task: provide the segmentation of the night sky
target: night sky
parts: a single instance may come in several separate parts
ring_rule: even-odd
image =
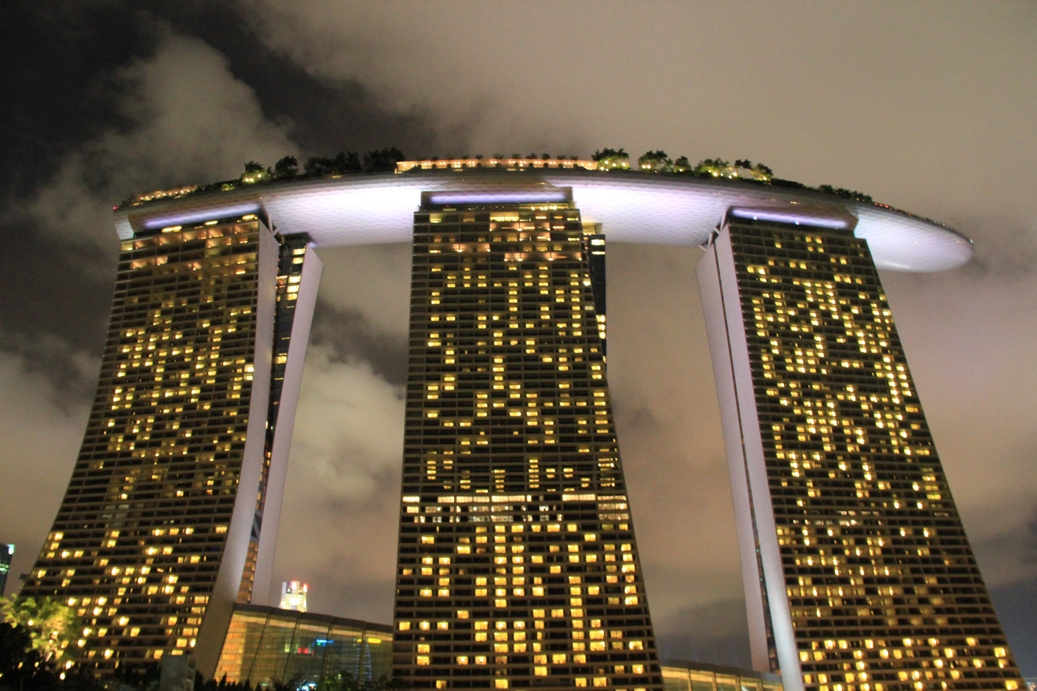
[[[27,572],[57,510],[85,425],[106,331],[118,245],[111,219],[112,206],[140,191],[237,177],[246,163],[398,146],[408,157],[546,153],[589,157],[597,148],[664,149],[669,155],[762,161],[783,178],[860,190],[875,199],[948,224],[975,240],[977,260],[956,272],[882,276],[941,457],[985,578],[1024,674],[1037,677],[1037,226],[1037,127],[1037,4],[1030,2],[449,2],[199,1],[5,0],[0,6],[0,539],[17,544],[13,573]],[[748,641],[721,429],[694,273],[698,249],[614,244],[609,249],[609,377],[652,613],[663,656],[749,666]],[[409,253],[405,246],[318,249],[325,265],[291,456],[274,581],[297,578],[311,583],[310,610],[387,623],[391,620],[402,429]]]

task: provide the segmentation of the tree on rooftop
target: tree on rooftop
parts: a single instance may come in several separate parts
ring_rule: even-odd
[[[710,175],[715,177],[726,176],[730,168],[730,163],[718,157],[715,159],[704,159],[695,166],[693,172],[698,175]]]
[[[283,179],[295,177],[298,173],[299,169],[298,160],[293,156],[286,156],[276,162],[273,171],[273,179]]]
[[[405,156],[400,150],[395,147],[389,147],[379,150],[371,151],[364,154],[363,161],[363,170],[366,172],[394,172],[399,161],[405,160]]]
[[[638,158],[638,169],[643,171],[660,172],[668,172],[672,167],[673,162],[667,156],[664,150],[658,150],[656,151],[649,151]]]
[[[331,159],[323,157],[309,157],[304,166],[305,175],[316,176],[321,176],[326,174],[329,172]]]
[[[263,165],[255,161],[250,161],[244,164],[244,171],[239,179],[242,183],[251,184],[270,179],[270,174]]]
[[[334,157],[312,157],[307,160],[304,169],[307,175],[318,176],[353,173],[362,171],[359,154],[355,152],[340,152]]]
[[[773,176],[773,170],[767,166],[761,163],[756,163],[752,168],[753,172],[758,176],[765,179],[770,180]]]
[[[360,157],[357,152],[340,152],[331,160],[331,172],[335,174],[343,174],[360,172],[364,169],[361,163]],[[395,162],[391,168],[395,169]]]
[[[622,148],[615,150],[610,148],[606,148],[595,152],[592,157],[593,161],[597,162],[599,170],[629,169],[629,154]]]
[[[818,185],[818,190],[829,194],[833,194],[848,199],[870,203],[874,201],[871,196],[858,191],[844,188],[837,188],[827,184]]]

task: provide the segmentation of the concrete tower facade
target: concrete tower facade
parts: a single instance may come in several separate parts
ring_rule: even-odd
[[[456,200],[446,204],[425,203],[415,217],[408,385],[394,639],[394,667],[406,688],[551,689],[602,687],[613,689],[661,689],[661,680],[605,376],[604,337],[604,238],[583,226],[579,211],[566,201],[538,202],[535,196],[526,205]]]
[[[304,236],[278,237],[254,215],[144,232],[122,243],[113,307],[98,386],[81,449],[60,510],[21,595],[57,597],[75,609],[84,626],[81,644],[69,652],[102,670],[156,660],[167,654],[195,654],[202,672],[214,667],[234,602],[250,602],[253,593],[267,592],[300,374],[321,265]]]
[[[754,663],[758,669],[780,670],[785,688],[821,690],[1013,689],[1020,678],[972,554],[928,428],[868,245],[837,224],[814,226],[734,217],[712,241],[698,271],[722,413],[737,516]]]
[[[961,266],[973,256],[970,242],[950,229],[885,207],[792,188],[669,175],[589,171],[568,160],[520,163],[452,161],[448,169],[300,180],[224,191],[163,193],[119,207],[114,222],[123,245],[107,343],[87,431],[61,508],[22,594],[61,597],[84,623],[80,658],[104,670],[192,652],[203,675],[212,673],[236,603],[266,600],[285,465],[320,265],[310,246],[414,242],[409,366],[393,658],[402,679],[416,688],[567,688],[660,689],[662,684],[605,377],[604,240],[709,247],[699,272],[731,464],[756,666],[781,671],[786,688],[843,691],[1019,688],[1021,681],[984,589],[925,423],[875,268],[932,272]]]

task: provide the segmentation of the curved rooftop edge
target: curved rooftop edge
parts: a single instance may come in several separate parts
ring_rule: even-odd
[[[361,174],[284,181],[195,194],[116,209],[114,221],[119,238],[126,240],[140,232],[251,213],[261,213],[282,234],[306,233],[318,247],[411,242],[414,212],[421,206],[423,193],[457,202],[466,198],[484,201],[570,197],[585,221],[600,223],[608,242],[686,245],[703,246],[728,215],[848,229],[868,242],[878,269],[929,272],[953,269],[965,264],[974,256],[971,240],[939,224],[869,203],[860,202],[814,191],[743,182],[640,172],[540,169],[519,171],[472,169],[460,171],[414,170],[405,173]]]

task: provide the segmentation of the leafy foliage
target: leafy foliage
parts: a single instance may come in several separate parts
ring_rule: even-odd
[[[671,172],[673,165],[673,161],[667,157],[667,154],[661,149],[656,151],[649,151],[638,158],[638,168],[643,171],[660,172]]]
[[[731,164],[718,157],[714,159],[712,158],[703,159],[694,167],[693,172],[698,175],[702,175],[723,176]]]
[[[26,628],[6,622],[0,622],[0,686],[23,689],[49,688],[53,683],[53,675],[39,651],[33,648],[31,636]]]
[[[364,172],[394,172],[399,161],[405,160],[405,156],[400,150],[395,147],[389,147],[380,150],[368,152],[363,159],[363,168]]]
[[[770,183],[774,172],[767,166],[761,163],[755,163],[748,159],[736,159],[733,164],[718,157],[714,159],[703,159],[692,169],[693,175],[732,178],[750,181]]]
[[[333,158],[310,157],[304,166],[305,174],[309,176],[317,176],[354,173],[363,171],[359,154],[355,152],[340,152]]]
[[[296,177],[299,169],[298,160],[293,156],[286,156],[275,163],[272,177],[275,179],[284,179]]]
[[[253,184],[269,180],[271,176],[261,163],[254,161],[250,161],[244,164],[244,171],[238,180],[243,184]]]
[[[173,196],[217,190],[229,191],[244,185],[307,177],[321,177],[363,173],[383,173],[397,171],[397,163],[406,159],[405,154],[393,145],[361,155],[355,152],[339,152],[335,157],[309,157],[300,172],[298,160],[293,156],[286,156],[277,161],[273,168],[267,168],[257,161],[250,161],[245,164],[243,173],[236,179],[194,188],[187,192],[177,191]],[[713,178],[723,178],[771,185],[793,189],[811,189],[864,203],[875,203],[872,197],[859,191],[825,185],[813,188],[794,181],[775,178],[773,170],[769,166],[743,158],[730,162],[719,157],[703,159],[693,166],[686,155],[671,160],[663,150],[650,151],[637,158],[637,169],[644,172],[663,173]],[[604,148],[595,151],[591,158],[596,162],[598,171],[630,170],[630,155],[623,149]],[[524,158],[528,160],[551,159],[548,153],[538,154],[534,152]],[[912,216],[887,205],[879,205],[885,208]],[[504,159],[503,153],[494,153],[493,159]],[[521,159],[521,154],[513,153],[510,158]],[[483,157],[478,155],[474,157],[481,161]],[[571,160],[579,160],[574,154]],[[134,203],[133,199],[123,203]]]
[[[622,148],[615,150],[610,148],[606,148],[593,153],[592,160],[598,163],[598,170],[629,169],[629,154]]]
[[[13,596],[9,598],[0,598],[0,613],[6,623],[24,629],[29,635],[32,648],[40,653],[44,662],[56,661],[62,654],[65,648],[77,634],[78,624],[73,609],[54,598],[18,598]]]
[[[195,691],[253,691],[251,684],[247,681],[237,682],[229,682],[225,674],[220,680],[212,679],[205,680],[199,671],[196,675],[194,686]]]
[[[818,187],[820,191],[839,196],[845,198],[863,202],[873,202],[872,197],[856,190],[851,190],[843,188],[837,188],[827,184],[823,184]]]

